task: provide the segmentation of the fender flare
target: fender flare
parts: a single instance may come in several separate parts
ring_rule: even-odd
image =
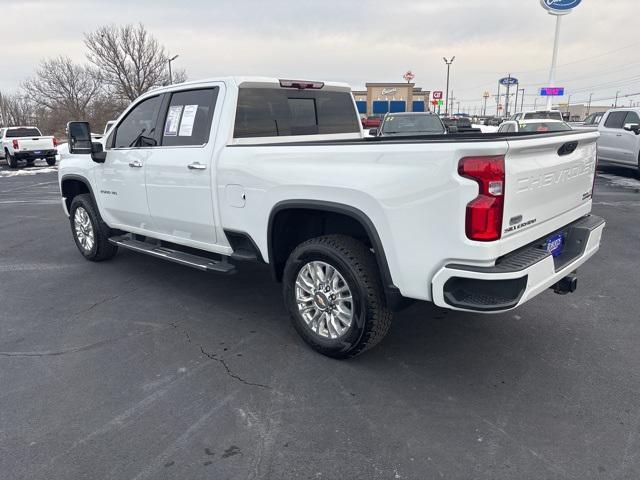
[[[274,220],[277,214],[284,210],[290,210],[301,209],[323,211],[345,215],[357,221],[364,229],[373,247],[388,305],[394,309],[399,308],[405,299],[393,282],[383,245],[375,226],[369,217],[362,211],[352,206],[335,202],[316,200],[285,200],[275,204],[270,213],[268,222],[267,239],[268,256],[274,278],[276,277],[276,266],[274,261],[273,232]]]
[[[95,196],[90,182],[87,178],[80,175],[74,174],[65,174],[60,180],[60,189],[62,197],[66,199],[62,190],[63,183],[67,180],[75,180],[79,181],[85,185],[88,189],[94,203],[97,208],[97,201]]]

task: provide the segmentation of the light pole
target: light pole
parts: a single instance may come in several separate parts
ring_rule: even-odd
[[[447,71],[446,90],[445,111],[445,116],[448,116],[448,107],[449,91],[450,71],[450,67],[454,60],[455,60],[455,56],[454,56],[449,60],[448,61],[446,57],[442,57],[447,66]]]
[[[172,79],[172,75],[171,62],[175,60],[175,59],[179,57],[179,55],[176,55],[169,59],[168,60],[168,65],[170,84],[174,83],[173,82]]]
[[[592,100],[593,93],[591,93],[589,97],[588,107],[587,108],[587,112],[586,116],[588,116],[590,113],[591,104]]]
[[[620,93],[620,91],[618,91],[616,92],[615,101],[614,108],[617,108],[617,103],[618,97]]]
[[[522,92],[521,97],[521,106],[520,111],[523,112],[524,112],[524,107],[523,109],[524,103],[525,90],[524,88],[519,90]]]

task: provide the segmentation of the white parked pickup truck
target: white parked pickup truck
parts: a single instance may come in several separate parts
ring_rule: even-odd
[[[414,300],[430,301],[441,307],[470,312],[504,312],[523,304],[549,288],[564,294],[576,289],[575,271],[598,250],[605,220],[591,215],[597,132],[438,135],[396,138],[364,136],[348,84],[239,77],[185,83],[151,91],[134,102],[100,142],[91,142],[89,123],[69,123],[70,155],[62,160],[58,175],[63,203],[77,247],[89,261],[108,260],[121,247],[211,272],[232,273],[241,261],[268,262],[276,280],[283,282],[284,299],[295,327],[305,341],[320,353],[339,358],[355,356],[380,341],[389,329],[393,311]]]
[[[10,168],[16,168],[18,160],[26,160],[27,164],[31,165],[39,158],[45,159],[50,166],[55,166],[58,142],[54,136],[43,136],[38,128],[26,126],[20,126],[18,127],[8,127],[0,129],[1,152]]]

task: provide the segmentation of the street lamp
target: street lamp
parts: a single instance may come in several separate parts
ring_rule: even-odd
[[[442,57],[447,66],[447,71],[446,90],[445,111],[445,115],[448,116],[448,109],[449,91],[450,69],[451,64],[452,64],[455,59],[455,55],[449,60],[448,61],[446,57]]]
[[[176,55],[169,59],[168,60],[168,68],[169,72],[170,84],[174,83],[173,82],[172,79],[172,75],[171,62],[175,60],[175,59],[179,57],[179,55]]]

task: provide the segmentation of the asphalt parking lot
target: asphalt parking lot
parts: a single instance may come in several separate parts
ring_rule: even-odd
[[[316,354],[301,342],[284,314],[279,285],[272,282],[266,266],[246,264],[235,277],[215,276],[125,251],[102,265],[85,261],[77,251],[59,203],[55,172],[45,167],[9,172],[3,161],[0,167],[0,479],[243,479],[247,478],[396,479],[635,479],[640,478],[640,273],[640,181],[632,169],[605,167],[597,179],[594,213],[608,219],[602,249],[595,258],[579,271],[579,291],[566,297],[547,292],[512,313],[490,316],[449,312],[421,303],[398,314],[390,334],[381,345],[353,361],[335,361]]]

